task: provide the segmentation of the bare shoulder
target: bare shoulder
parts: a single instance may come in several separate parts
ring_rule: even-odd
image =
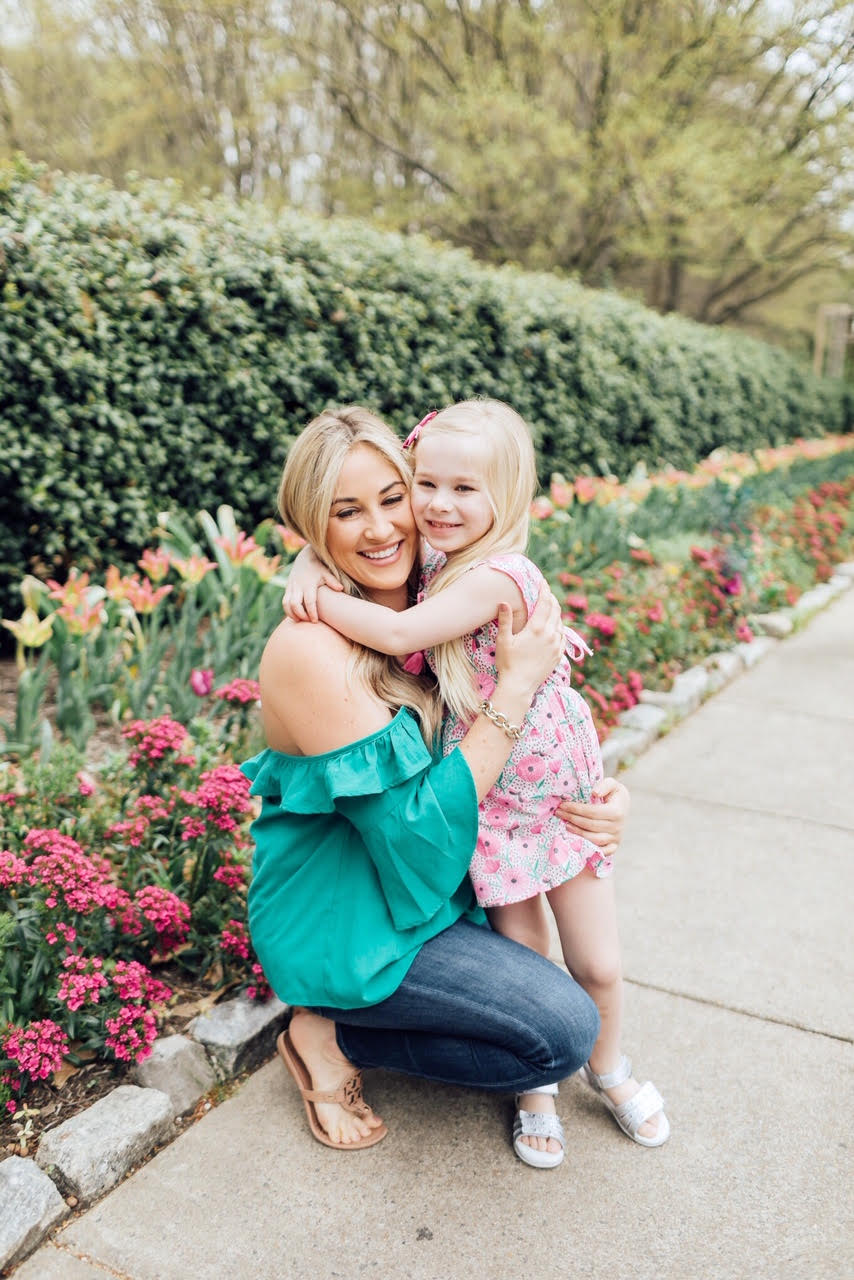
[[[353,679],[350,663],[353,653],[351,642],[323,623],[296,623],[286,618],[274,631],[267,643],[260,664],[261,707],[265,736],[273,749],[293,754],[313,755],[335,750],[379,729],[391,718],[388,708],[376,698],[361,680]]]

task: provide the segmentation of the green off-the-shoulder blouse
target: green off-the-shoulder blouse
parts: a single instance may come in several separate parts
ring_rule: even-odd
[[[256,847],[248,901],[250,938],[275,994],[288,1003],[353,1008],[376,1004],[397,989],[422,944],[463,916],[482,924],[485,915],[476,905],[467,874],[477,835],[477,799],[471,772],[459,749],[442,758],[429,753],[412,715],[404,708],[381,731],[323,755],[297,757],[267,749],[243,764],[253,795],[263,797],[261,812],[250,828]]]

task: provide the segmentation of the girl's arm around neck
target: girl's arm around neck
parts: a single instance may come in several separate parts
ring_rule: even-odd
[[[509,603],[512,609],[514,631],[521,629],[527,616],[522,593],[514,581],[504,573],[482,565],[471,570],[447,588],[441,590],[421,603],[399,612],[381,605],[321,588],[318,593],[318,610],[321,620],[358,643],[382,653],[400,656],[469,634],[497,617],[499,603]]]
[[[259,674],[264,732],[269,746],[274,750],[296,755],[315,755],[340,749],[383,728],[393,718],[390,709],[375,697],[361,681],[352,678],[348,669],[353,650],[348,640],[326,625],[297,624],[285,619],[273,633],[262,655]]]

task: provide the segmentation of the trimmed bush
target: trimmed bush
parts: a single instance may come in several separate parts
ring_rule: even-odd
[[[429,409],[464,396],[491,395],[510,401],[533,426],[544,480],[551,471],[627,474],[636,463],[688,467],[720,445],[743,449],[847,429],[853,416],[850,394],[841,385],[819,380],[784,352],[737,335],[650,312],[637,304],[548,276],[479,267],[465,254],[351,223],[331,223],[218,200],[182,205],[169,184],[146,183],[131,193],[96,178],[57,175],[22,163],[0,172],[0,613],[18,613],[9,593],[25,572],[62,577],[73,562],[80,570],[133,561],[150,538],[158,511],[211,509],[228,502],[245,528],[270,515],[287,443],[326,403],[357,401],[371,405],[403,433]]]

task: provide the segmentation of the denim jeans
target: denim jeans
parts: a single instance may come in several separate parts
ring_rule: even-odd
[[[318,1007],[315,1011],[335,1020],[339,1048],[356,1067],[380,1067],[439,1082],[500,1092],[517,1092],[567,1077],[587,1061],[599,1030],[599,1015],[593,1002],[566,972],[530,949],[482,927],[462,919],[423,945],[400,987],[388,999],[370,1007],[351,1010]]]

